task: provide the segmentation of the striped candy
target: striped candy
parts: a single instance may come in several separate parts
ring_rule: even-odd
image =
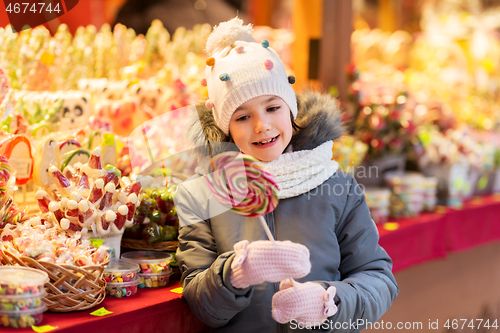
[[[215,170],[213,173],[210,165],[207,180],[209,189],[219,202],[228,207],[237,214],[250,217],[261,216],[273,211],[276,207],[279,199],[277,182],[273,175],[264,170],[263,165],[256,159],[248,155],[232,152],[226,152],[218,155],[213,158],[213,166]]]
[[[5,183],[10,179],[11,171],[11,167],[9,161],[4,156],[0,155],[0,181],[1,181]]]

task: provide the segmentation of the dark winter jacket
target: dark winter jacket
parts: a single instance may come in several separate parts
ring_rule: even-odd
[[[378,233],[361,190],[351,175],[338,171],[320,186],[299,196],[281,200],[276,209],[265,218],[275,238],[303,244],[310,249],[311,273],[297,282],[315,281],[326,288],[332,284],[337,290],[338,312],[327,321],[318,331],[344,332],[357,332],[369,322],[375,323],[391,305],[399,292],[392,271],[392,262],[388,255],[378,244]],[[279,289],[279,283],[265,283],[242,290],[232,287],[229,280],[234,244],[245,239],[249,241],[266,240],[266,235],[256,218],[248,218],[226,211],[214,217],[214,212],[221,207],[213,198],[206,186],[204,177],[198,174],[179,186],[176,199],[176,207],[181,225],[177,258],[182,272],[183,294],[194,314],[216,332],[302,332],[295,321],[285,325],[276,323],[271,316],[272,297]],[[336,140],[342,135],[341,116],[333,99],[309,92],[297,96],[299,108],[297,124],[305,129],[293,134],[292,145],[294,151],[314,148],[329,140]],[[202,126],[193,124],[191,136],[198,146],[206,146],[199,149],[200,154],[208,153],[205,140],[212,142],[228,141],[227,137],[216,126],[210,111],[200,106],[198,112]],[[213,155],[224,149],[223,145],[211,145]]]

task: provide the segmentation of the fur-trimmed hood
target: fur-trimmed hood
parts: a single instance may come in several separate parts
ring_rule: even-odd
[[[291,141],[292,151],[311,150],[328,141],[339,139],[344,133],[344,126],[341,120],[342,115],[338,105],[337,101],[328,95],[310,91],[306,91],[297,95],[298,113],[295,121],[298,126],[304,129],[294,131]],[[230,143],[230,139],[216,124],[211,110],[201,104],[197,106],[197,113],[198,117],[194,116],[191,120],[188,126],[187,139],[195,145],[198,158],[203,159],[211,155],[214,156],[222,152],[237,149],[234,143]],[[210,142],[209,147],[206,142]]]

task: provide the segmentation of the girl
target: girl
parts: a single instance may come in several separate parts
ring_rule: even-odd
[[[209,97],[205,107],[198,107],[198,118],[192,124],[189,135],[197,148],[200,165],[199,172],[203,173],[211,156],[230,149],[232,144],[240,151],[255,157],[266,164],[266,168],[278,179],[281,198],[276,209],[264,217],[278,242],[268,241],[265,233],[256,218],[242,217],[230,211],[221,211],[207,187],[205,178],[198,174],[179,186],[175,203],[181,225],[177,257],[182,272],[183,294],[194,314],[216,332],[285,332],[315,329],[334,332],[357,332],[380,318],[397,296],[398,289],[392,273],[392,260],[378,244],[378,234],[362,192],[353,177],[337,170],[338,164],[332,160],[332,145],[342,134],[341,116],[335,101],[328,97],[310,92],[296,96],[290,84],[295,80],[291,77],[287,78],[284,67],[279,57],[266,41],[256,44],[251,36],[251,26],[243,26],[241,19],[236,18],[218,25],[207,41],[207,52],[212,56],[207,60],[206,77],[201,83],[207,85]]]

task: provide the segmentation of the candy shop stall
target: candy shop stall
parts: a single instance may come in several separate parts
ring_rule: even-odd
[[[204,46],[213,26],[203,23],[169,32],[160,20],[153,20],[144,35],[120,23],[112,25],[100,16],[101,24],[65,25],[63,15],[58,26],[39,26],[15,32],[10,24],[0,29],[0,325],[2,332],[166,332],[206,332],[209,328],[195,317],[182,295],[181,274],[175,255],[178,247],[179,220],[174,202],[179,185],[197,172],[202,163],[192,156],[195,149],[184,138],[191,116],[197,112],[195,105],[208,100],[204,68],[211,65]],[[351,173],[362,188],[382,246],[391,257],[402,294],[384,318],[397,322],[456,316],[500,316],[500,294],[485,287],[500,275],[500,70],[500,7],[453,5],[453,1],[424,1],[418,9],[404,0],[379,0],[379,20],[395,17],[394,8],[418,10],[419,27],[391,30],[361,18],[360,4],[371,1],[346,1],[353,9],[324,1],[269,1],[299,29],[277,27],[270,8],[248,12],[249,20],[273,26],[254,26],[254,37],[277,50],[298,93],[307,86],[338,98],[346,134],[333,144],[332,154],[341,171]],[[205,165],[212,173],[207,182],[218,203],[242,216],[259,217],[269,239],[274,240],[262,216],[273,211],[278,202],[276,181],[256,160],[220,154]],[[347,29],[350,39],[335,39],[335,45],[351,55],[334,85],[320,70],[329,66],[315,42],[329,39],[327,17],[338,17],[348,12]],[[245,166],[252,194],[265,187],[265,194],[249,203],[236,185],[242,174],[221,172],[218,167],[233,159]],[[471,307],[467,311],[453,291],[460,286]],[[464,259],[481,277],[459,272]],[[126,1],[105,1],[116,10]],[[424,303],[439,293],[435,307]],[[265,1],[253,0],[248,3],[265,7]],[[469,286],[474,278],[480,286],[476,291]],[[313,20],[319,14],[324,22]]]

